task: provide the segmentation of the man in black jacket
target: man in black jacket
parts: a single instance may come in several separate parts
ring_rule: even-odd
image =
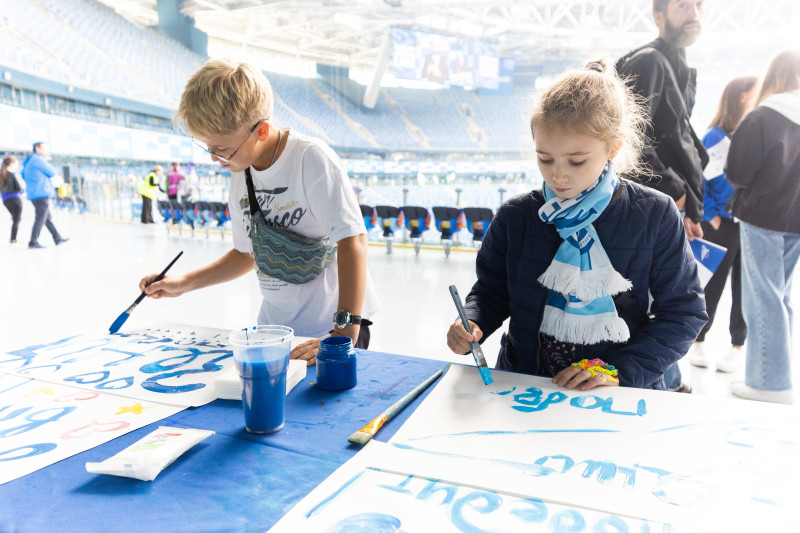
[[[646,106],[651,122],[649,133],[652,145],[645,148],[643,153],[646,163],[652,168],[654,176],[645,184],[670,196],[684,213],[684,225],[688,241],[704,236],[700,224],[703,213],[703,170],[709,159],[706,151],[690,124],[690,116],[695,102],[696,84],[696,70],[687,66],[684,48],[694,43],[701,31],[700,19],[703,12],[703,0],[653,0],[653,16],[659,31],[658,38],[620,58],[615,66],[620,76],[626,77],[636,93],[646,99]],[[681,375],[677,362],[664,373],[666,385],[671,391],[690,392],[692,387],[681,382]]]
[[[655,176],[645,184],[672,197],[679,208],[685,210],[685,227],[688,240],[703,236],[700,224],[703,213],[703,169],[708,161],[708,155],[689,122],[695,100],[696,86],[696,70],[688,67],[685,57],[685,48],[695,42],[701,30],[700,21],[703,10],[703,0],[653,0],[653,15],[660,34],[658,38],[621,58],[616,66],[620,75],[628,78],[634,91],[646,99],[646,106],[653,126],[649,131],[652,144],[642,152]]]

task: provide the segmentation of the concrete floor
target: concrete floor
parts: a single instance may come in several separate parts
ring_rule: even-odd
[[[3,285],[0,309],[0,352],[95,330],[106,330],[138,295],[138,281],[144,274],[159,271],[181,250],[185,252],[171,272],[185,272],[215,260],[233,246],[229,235],[222,240],[217,232],[208,239],[202,230],[193,239],[188,232],[166,231],[163,224],[116,223],[90,216],[54,209],[54,221],[60,232],[72,240],[56,248],[45,229],[39,241],[49,247],[31,251],[27,247],[33,216],[32,204],[25,202],[18,244],[9,245],[10,218],[5,210],[0,210],[0,277]],[[447,328],[457,315],[447,287],[454,283],[464,298],[475,280],[473,251],[453,251],[448,259],[441,250],[423,249],[417,257],[412,249],[395,246],[390,256],[382,246],[369,246],[369,267],[381,300],[382,311],[373,318],[371,350],[451,361],[465,361],[465,357],[452,354],[444,343]],[[260,298],[255,276],[248,275],[232,282],[187,294],[178,299],[144,300],[125,325],[156,321],[164,321],[231,330],[255,323]],[[729,397],[728,386],[733,379],[743,379],[743,369],[735,374],[723,374],[710,369],[694,368],[685,357],[680,363],[685,380],[694,387],[694,393],[718,397]],[[729,345],[727,311],[731,298],[726,291],[719,307],[721,312],[707,338],[706,346],[722,355]],[[491,366],[496,361],[500,335],[499,331],[484,342],[483,350]],[[800,282],[794,284],[794,302],[800,301]],[[800,373],[795,365],[794,382],[799,383]]]

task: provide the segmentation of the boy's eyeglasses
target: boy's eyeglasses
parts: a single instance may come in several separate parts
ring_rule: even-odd
[[[239,150],[249,138],[250,136],[255,130],[261,121],[260,121],[254,125],[248,134],[239,146],[228,156],[224,156],[211,150],[205,145],[199,141],[192,137],[192,140],[196,145],[207,153],[222,161],[229,164]]]

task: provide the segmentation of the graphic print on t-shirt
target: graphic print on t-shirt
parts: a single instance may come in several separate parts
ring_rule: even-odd
[[[307,211],[307,208],[300,207],[296,200],[281,200],[281,195],[289,190],[289,187],[279,187],[272,189],[255,189],[255,193],[265,220],[269,225],[290,229],[294,226],[298,225]],[[240,199],[240,206],[242,210],[243,221],[247,231],[249,234],[250,228],[250,218],[249,197],[246,195]]]

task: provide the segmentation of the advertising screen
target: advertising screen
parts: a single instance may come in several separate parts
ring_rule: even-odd
[[[401,28],[391,28],[393,71],[396,78],[429,81],[444,85],[477,88],[497,89],[500,60],[499,55],[499,45],[495,43]]]

